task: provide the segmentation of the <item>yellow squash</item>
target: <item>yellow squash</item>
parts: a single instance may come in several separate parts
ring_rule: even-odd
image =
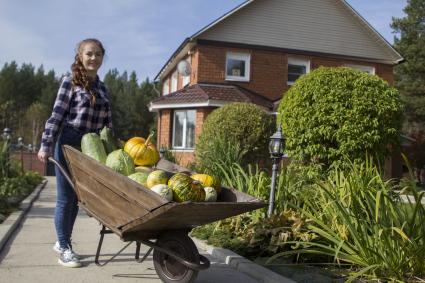
[[[134,162],[137,166],[149,166],[153,165],[157,163],[159,159],[159,155],[158,151],[155,146],[155,145],[150,142],[149,141],[152,135],[152,133],[146,140],[141,137],[134,137],[130,139],[125,143],[124,150],[126,152],[133,158]]]
[[[221,184],[220,180],[210,175],[206,174],[200,174],[196,173],[192,175],[191,178],[199,182],[200,182],[203,187],[213,187],[217,192],[217,196],[221,191]]]

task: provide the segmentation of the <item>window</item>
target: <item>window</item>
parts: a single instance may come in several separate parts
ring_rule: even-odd
[[[171,92],[173,92],[177,91],[177,84],[178,74],[176,70],[172,75],[171,80]]]
[[[184,87],[190,83],[190,75],[186,76],[182,76],[182,87]]]
[[[190,83],[190,74],[186,76],[182,76],[182,87],[184,87]],[[190,56],[185,60],[187,61],[189,66],[190,66]]]
[[[182,87],[184,87],[190,83],[190,75],[186,76],[182,76]]]
[[[372,75],[376,74],[375,73],[375,68],[371,66],[359,65],[348,64],[344,66],[348,67],[362,71]]]
[[[170,91],[168,90],[170,90],[169,85],[169,79],[168,79],[164,82],[163,87],[163,95],[165,95],[169,94]]]
[[[234,53],[228,52],[226,58],[226,73],[225,78],[226,80],[243,81],[249,81],[250,76],[250,54],[240,53]]]
[[[300,76],[306,74],[310,72],[310,61],[308,60],[296,59],[292,58],[288,58],[288,72],[287,83],[288,85],[292,85]]]
[[[195,130],[196,110],[178,110],[174,111],[173,122],[173,137],[172,144],[174,149],[193,149],[195,142]]]

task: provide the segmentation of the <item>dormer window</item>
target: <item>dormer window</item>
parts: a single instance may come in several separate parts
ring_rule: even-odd
[[[171,92],[173,92],[177,91],[178,74],[178,73],[176,70],[172,75],[171,80]]]
[[[163,84],[163,95],[166,95],[170,93],[169,83],[169,79],[167,79]]]
[[[228,52],[226,55],[226,72],[225,79],[232,81],[249,81],[250,77],[250,54],[246,53],[238,53]]]

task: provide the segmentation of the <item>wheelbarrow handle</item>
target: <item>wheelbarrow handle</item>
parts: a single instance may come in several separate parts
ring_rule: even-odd
[[[56,160],[52,157],[49,157],[48,160],[49,161],[53,163],[61,172],[63,174],[67,181],[75,192],[75,190],[74,185],[71,178],[69,174],[61,164]]]

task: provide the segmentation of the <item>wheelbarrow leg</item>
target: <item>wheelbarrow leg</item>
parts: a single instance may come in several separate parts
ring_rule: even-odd
[[[141,242],[137,241],[136,244],[136,251],[135,258],[138,263],[141,263],[149,256],[153,249],[153,247],[150,247],[149,249],[144,255],[142,259],[139,259],[140,253]]]
[[[100,232],[100,237],[99,241],[95,258],[95,264],[99,266],[103,266],[99,263],[99,259],[101,248],[103,243],[103,239],[105,234],[109,234],[114,233],[110,230],[107,230],[105,226],[103,225],[102,224],[102,228]]]
[[[139,259],[140,251],[141,243],[138,241],[136,241],[136,248],[135,259],[137,260]]]

